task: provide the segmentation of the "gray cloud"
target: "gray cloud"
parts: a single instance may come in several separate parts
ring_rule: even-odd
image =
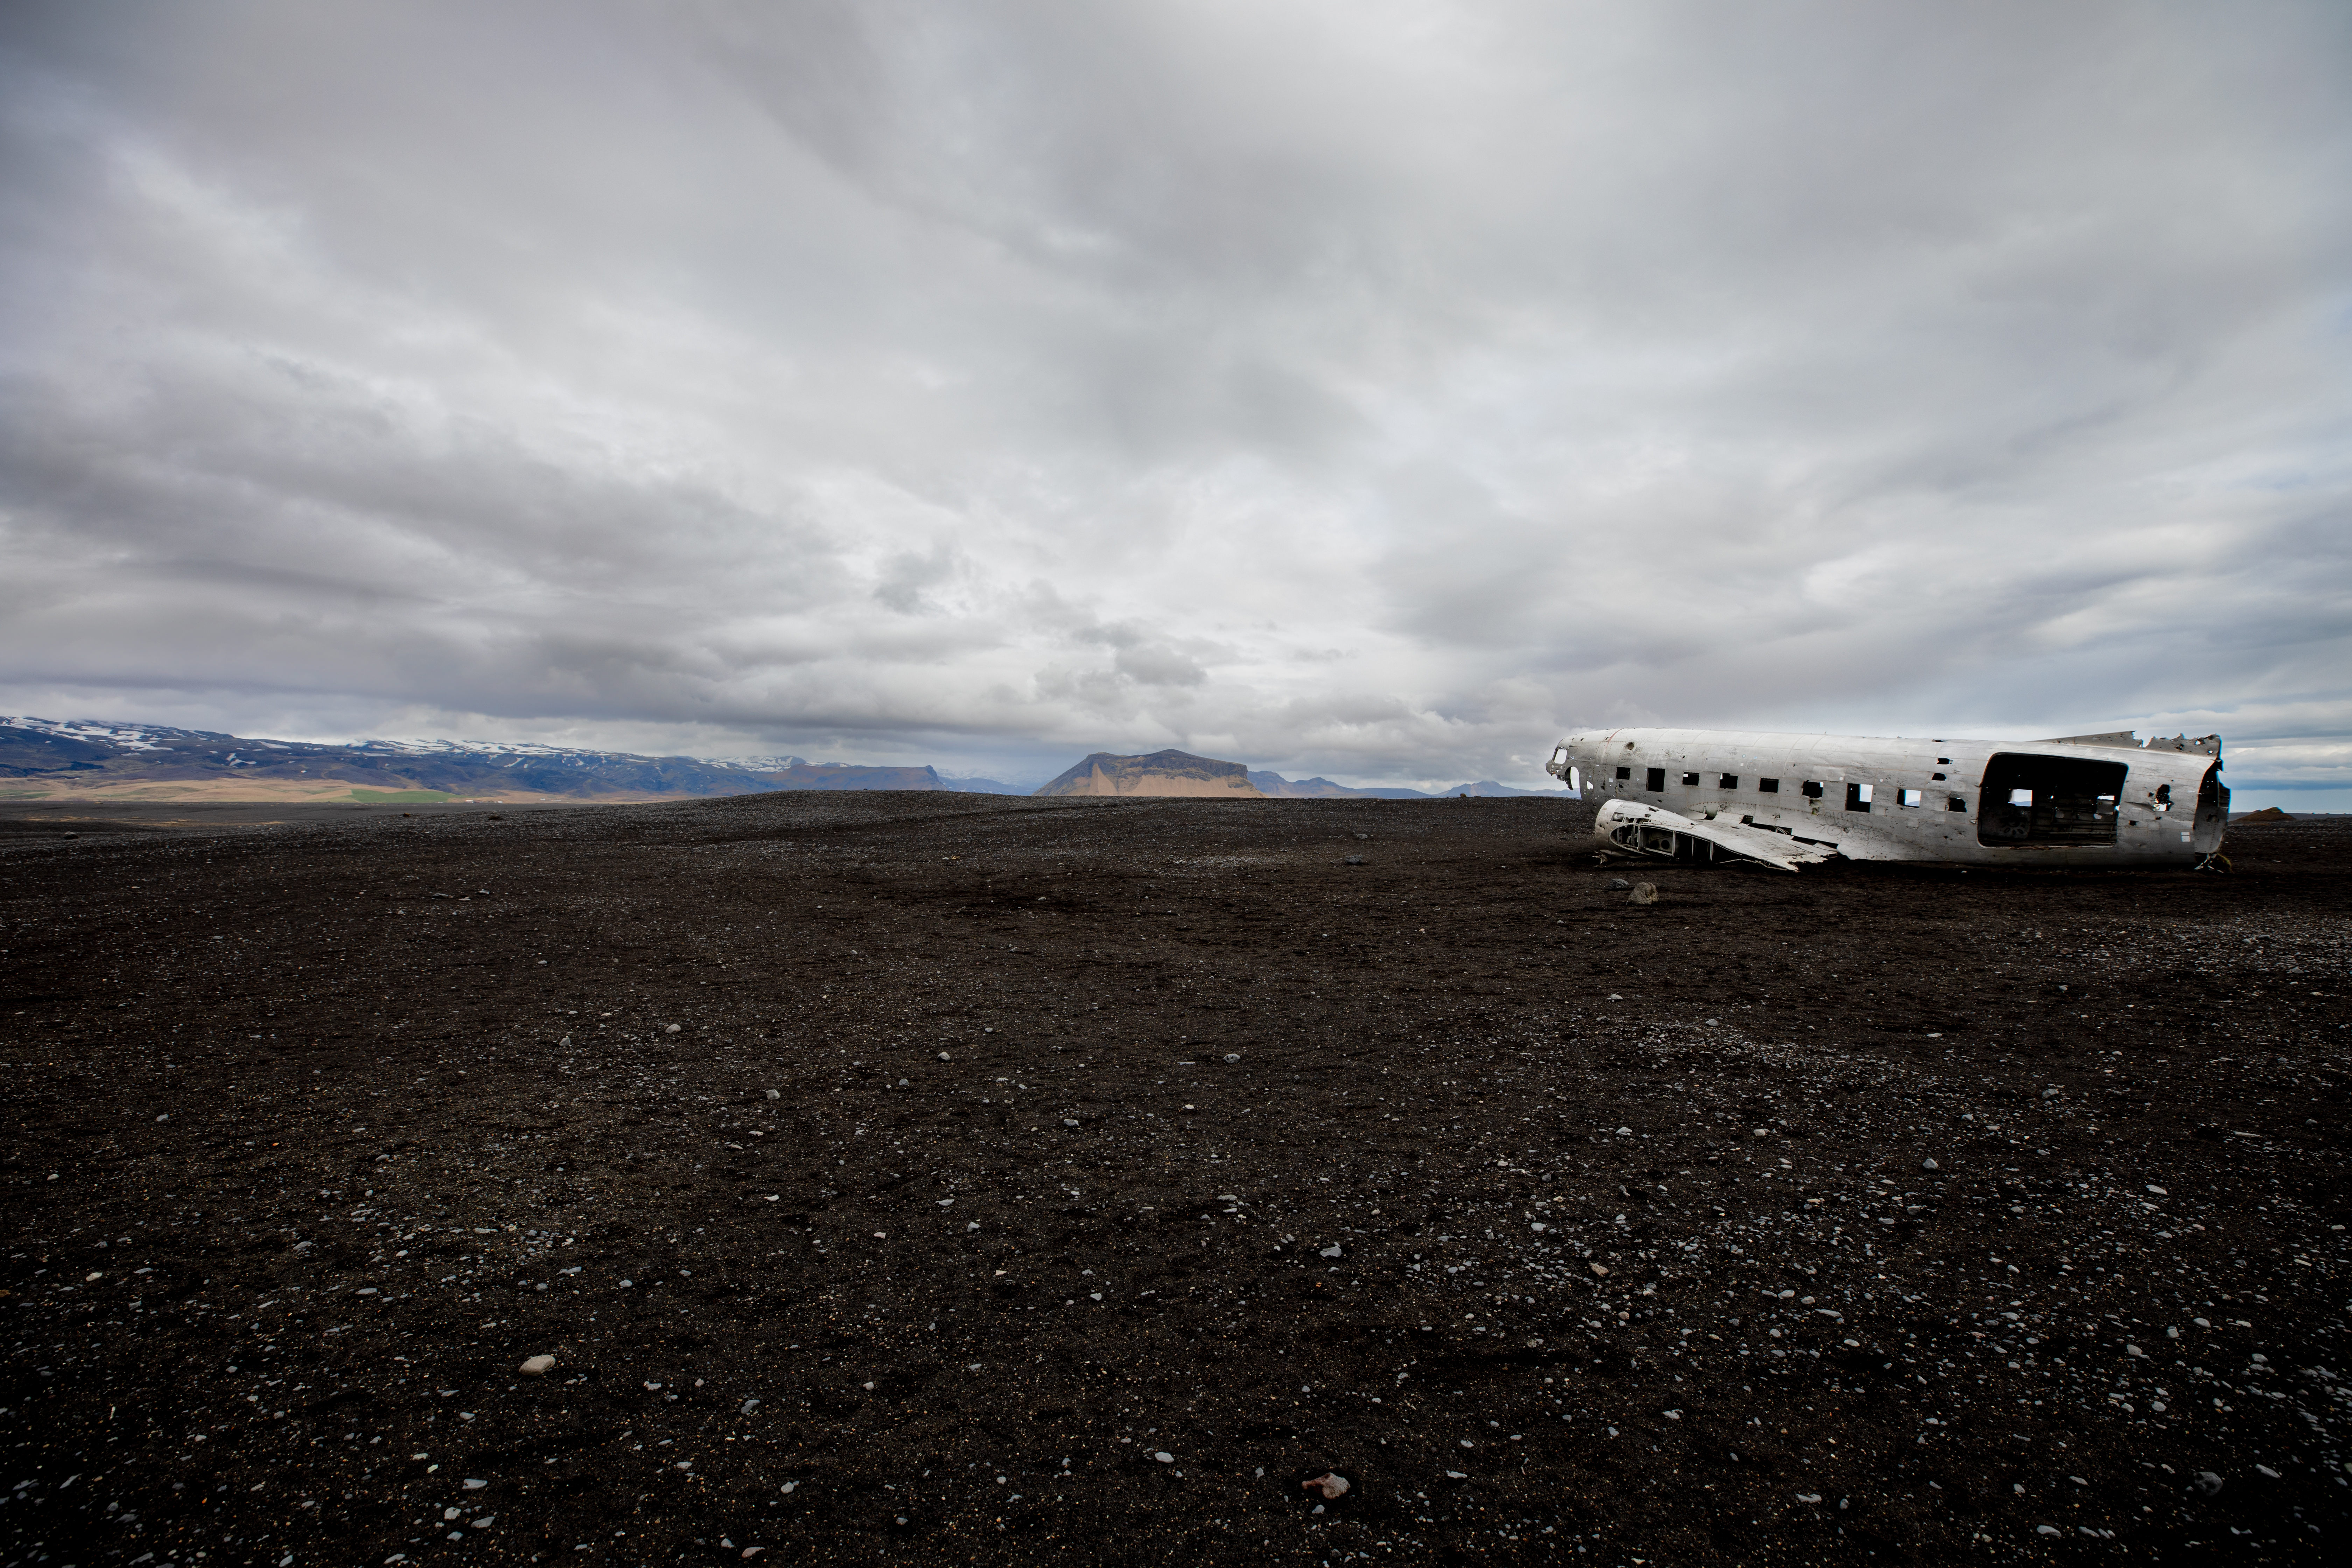
[[[2012,733],[2182,721],[2223,729],[2249,771],[2301,790],[2352,790],[2346,299],[2352,296],[2352,22],[2331,5],[1888,7],[911,5],[331,6],[11,6],[0,41],[0,707],[323,734],[450,730],[664,749],[772,750],[1053,772],[1075,751],[1177,745],[1362,780],[1523,780],[1561,728],[1622,721]]]

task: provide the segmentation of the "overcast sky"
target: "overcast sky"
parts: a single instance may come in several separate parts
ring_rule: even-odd
[[[139,720],[309,739],[431,735],[899,763],[1042,779],[1085,752],[1166,746],[1351,782],[1532,782],[1564,729],[1620,722],[1966,735],[2221,729],[2236,785],[2304,784],[2305,805],[2352,801],[2352,6],[2296,5],[1173,4],[13,3],[0,19],[0,712]]]

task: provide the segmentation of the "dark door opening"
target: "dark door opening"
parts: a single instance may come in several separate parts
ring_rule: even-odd
[[[1979,843],[1990,846],[2073,846],[2112,845],[2116,841],[2117,805],[2128,771],[2128,764],[2086,758],[1997,752],[1989,760],[1980,788],[1978,818]]]

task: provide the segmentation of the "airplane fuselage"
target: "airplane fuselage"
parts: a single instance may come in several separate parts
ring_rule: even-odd
[[[1651,729],[1620,729],[1576,733],[1559,742],[1547,768],[1587,799],[1604,802],[1595,834],[1604,851],[1670,858],[1754,858],[1781,864],[1825,858],[1919,860],[1969,865],[2158,866],[2196,864],[2219,849],[2228,817],[2218,737],[2138,742],[2126,734],[2019,742]]]

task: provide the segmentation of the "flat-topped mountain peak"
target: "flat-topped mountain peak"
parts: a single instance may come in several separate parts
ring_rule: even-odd
[[[1092,753],[1034,793],[1037,795],[1144,796],[1194,796],[1214,798],[1264,798],[1262,792],[1251,783],[1244,764],[1201,757],[1180,750],[1169,749],[1148,754],[1122,756],[1108,752]]]

